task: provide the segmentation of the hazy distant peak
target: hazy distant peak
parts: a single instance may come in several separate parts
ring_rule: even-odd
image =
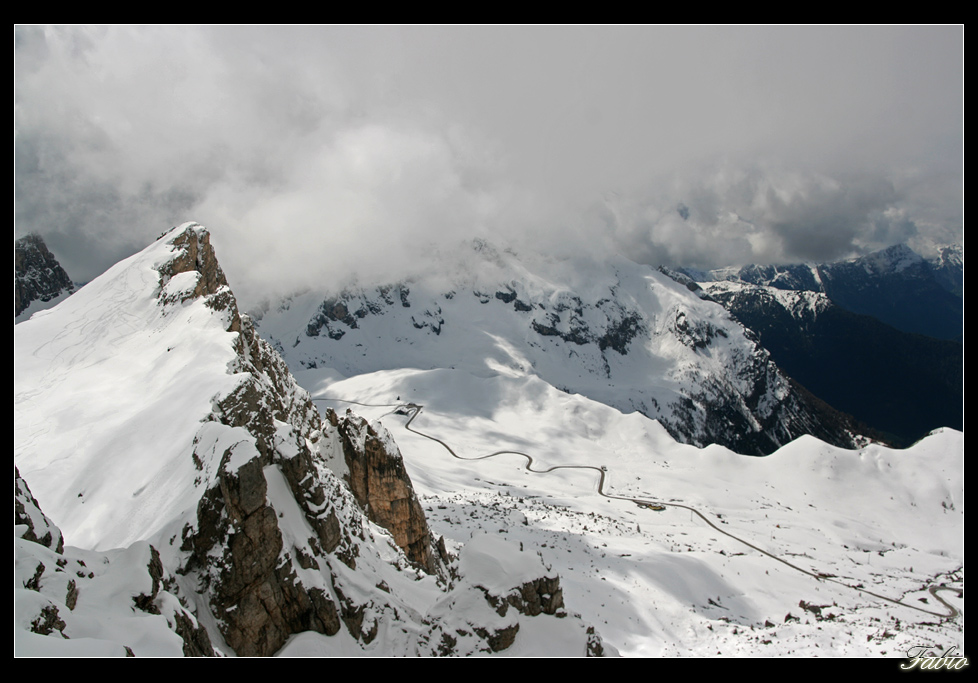
[[[916,265],[923,263],[924,259],[906,244],[897,244],[861,257],[851,259],[851,262],[859,264],[866,268],[868,272],[880,273],[885,272],[900,272]]]

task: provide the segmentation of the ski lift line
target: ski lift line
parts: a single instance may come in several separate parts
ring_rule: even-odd
[[[558,465],[542,470],[532,470],[533,459],[529,454],[519,451],[503,450],[471,458],[461,457],[446,443],[442,440],[413,428],[412,424],[422,411],[423,406],[415,403],[369,404],[345,399],[322,397],[313,397],[313,401],[336,401],[369,407],[388,407],[412,412],[411,416],[404,425],[406,430],[438,443],[457,459],[465,461],[477,461],[504,454],[520,455],[527,459],[526,470],[532,473],[545,474],[560,469],[594,470],[599,474],[598,494],[608,499],[627,501],[643,507],[674,507],[688,510],[700,518],[714,530],[767,556],[795,570],[812,577],[819,581],[830,582],[894,604],[916,610],[936,617],[952,619],[959,615],[959,610],[936,594],[940,590],[956,592],[956,589],[946,586],[931,586],[927,589],[933,597],[949,610],[946,614],[935,612],[876,593],[865,588],[849,584],[826,575],[808,570],[792,563],[757,546],[719,527],[698,510],[687,505],[614,495],[604,492],[607,468],[587,465]]]

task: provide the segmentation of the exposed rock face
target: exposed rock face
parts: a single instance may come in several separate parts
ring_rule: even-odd
[[[225,450],[198,507],[196,527],[185,528],[184,547],[192,551],[192,560],[184,570],[199,572],[226,641],[240,656],[269,655],[280,649],[290,635],[310,630],[330,635],[337,633],[342,621],[362,612],[365,605],[346,600],[338,609],[334,595],[343,595],[329,566],[338,559],[353,568],[358,553],[357,536],[363,537],[363,522],[353,500],[324,464],[318,443],[323,436],[323,423],[308,394],[297,385],[279,355],[256,334],[248,316],[240,316],[205,230],[186,230],[171,241],[181,251],[160,269],[162,291],[166,290],[166,282],[183,272],[197,273],[197,285],[183,288],[191,298],[205,297],[209,307],[225,316],[227,331],[238,331],[238,357],[231,370],[244,376],[234,391],[217,401],[213,419],[228,427],[244,429],[255,441],[239,441]],[[268,492],[269,476],[282,476],[316,536],[305,539],[286,539]],[[319,585],[311,585],[298,577],[310,567],[321,571]],[[365,634],[351,629],[355,638]]]
[[[355,569],[367,517],[389,531],[409,560],[430,574],[445,571],[397,447],[387,431],[351,414],[324,423],[307,393],[298,386],[278,353],[257,335],[249,316],[240,315],[204,229],[184,231],[171,241],[180,251],[160,268],[162,296],[166,296],[167,283],[182,273],[196,273],[196,285],[183,285],[181,297],[204,298],[210,308],[224,316],[227,331],[238,331],[237,359],[230,369],[244,377],[235,390],[217,401],[213,418],[228,427],[243,428],[255,441],[235,443],[224,452],[198,508],[197,525],[184,531],[184,546],[193,552],[187,570],[200,572],[227,642],[239,655],[266,655],[276,652],[291,634],[312,630],[332,636],[344,623],[353,636],[367,643],[376,633],[376,622],[363,618],[371,603],[351,597],[358,592],[343,588],[331,566],[337,561]],[[315,536],[303,539],[287,539],[279,524],[279,515],[268,499],[270,473],[280,472]],[[342,451],[353,495],[336,479],[325,460]],[[352,320],[340,303],[334,303],[327,313]],[[300,577],[318,569],[321,579],[315,586]]]
[[[201,500],[197,533],[187,538],[192,544],[194,562],[187,569],[201,568],[213,613],[221,620],[221,629],[227,643],[241,656],[268,655],[278,651],[291,633],[312,630],[333,635],[340,627],[336,606],[322,591],[305,587],[298,579],[292,554],[284,551],[283,538],[275,510],[266,503],[266,486],[261,457],[257,454],[235,470],[229,463],[235,454],[229,451],[222,467],[218,487],[209,490]],[[220,561],[214,566],[215,553]]]
[[[31,493],[25,481],[21,477],[19,471],[15,466],[15,494],[14,499],[15,507],[14,522],[16,534],[18,526],[23,525],[27,529],[20,531],[20,537],[47,547],[59,554],[63,552],[64,541],[60,530],[40,509],[39,505]]]
[[[537,554],[525,552],[500,538],[477,534],[461,552],[458,583],[429,613],[426,619],[428,627],[422,638],[421,653],[433,655],[466,655],[504,651],[512,646],[519,632],[521,620],[554,618],[552,629],[576,628],[571,619],[567,620],[559,578],[545,567]],[[600,638],[588,627],[584,647],[579,655],[600,656],[603,650]]]
[[[437,573],[442,561],[429,529],[424,513],[405,469],[400,452],[387,430],[378,423],[370,425],[361,417],[348,411],[347,416],[336,418],[348,471],[347,479],[354,495],[370,519],[392,533],[395,541],[405,552],[408,559],[429,573]]]
[[[31,234],[17,240],[15,244],[15,316],[20,315],[32,301],[48,301],[65,292],[70,293],[74,290],[74,286],[67,274],[47,247],[42,238],[36,234]]]
[[[241,322],[236,302],[210,243],[210,234],[205,228],[179,230],[169,241],[176,250],[174,257],[159,266],[160,302],[164,307],[203,297],[209,307],[217,311],[224,311],[227,324],[227,331],[240,332]],[[194,278],[191,286],[181,281],[178,286],[168,287],[177,275],[188,274]],[[165,233],[161,238],[165,237],[172,233]]]
[[[116,625],[123,620],[143,618],[157,623],[154,627],[141,626],[133,629],[133,639],[138,638],[142,629],[170,629],[179,650],[173,653],[187,656],[217,656],[206,630],[171,590],[175,590],[175,579],[164,567],[157,549],[144,542],[126,549],[95,557],[100,561],[92,562],[92,553],[87,554],[91,567],[62,546],[62,532],[42,512],[27,485],[15,467],[15,581],[15,625],[36,634],[69,641],[75,633],[91,642],[93,632],[125,632]],[[133,654],[132,648],[125,643],[107,643],[103,639],[100,644],[106,654]],[[117,611],[105,604],[105,586],[116,586]],[[100,654],[83,648],[65,650],[64,654]]]
[[[522,584],[517,592],[510,593],[506,598],[507,602],[519,612],[528,616],[535,616],[542,614],[555,615],[564,605],[562,591],[558,576],[543,576]]]

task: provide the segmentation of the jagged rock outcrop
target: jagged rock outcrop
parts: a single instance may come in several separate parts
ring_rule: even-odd
[[[175,249],[173,258],[158,266],[161,304],[167,306],[199,298],[205,300],[208,307],[225,313],[228,324],[227,331],[236,332],[242,328],[236,302],[210,242],[210,234],[205,228],[177,230],[175,235],[168,241]],[[186,276],[172,285],[174,278],[181,275]],[[169,234],[165,233],[161,239]]]
[[[210,607],[218,619],[226,642],[241,656],[268,655],[278,651],[290,634],[311,630],[332,635],[339,631],[340,623],[336,606],[322,588],[308,588],[302,584],[292,563],[300,560],[284,549],[284,541],[275,509],[266,503],[267,484],[263,473],[262,458],[257,454],[235,470],[228,465],[234,454],[228,453],[216,488],[210,489],[201,500],[197,530],[186,536],[195,561],[184,567],[188,571],[199,570],[204,582],[203,589],[210,595]]]
[[[348,472],[345,477],[354,495],[371,520],[391,532],[395,541],[405,552],[409,560],[432,574],[440,572],[445,559],[439,556],[438,546],[434,541],[422,508],[405,468],[401,454],[388,431],[378,423],[372,425],[356,414],[350,412],[339,418],[332,412],[331,417],[340,434]]]
[[[24,655],[53,652],[65,655],[132,655],[134,646],[143,654],[181,654],[185,656],[217,656],[207,632],[177,595],[175,577],[164,568],[159,552],[150,544],[142,543],[104,555],[87,553],[84,560],[72,548],[63,548],[61,531],[41,510],[15,467],[14,522],[15,556],[14,596],[15,608],[15,652]],[[171,632],[169,638],[158,638],[151,651],[143,649],[138,642],[147,632]],[[53,638],[58,642],[38,641],[36,636]],[[81,640],[77,647],[70,642],[74,637]]]
[[[74,285],[65,271],[46,245],[40,235],[30,234],[15,241],[15,316],[19,316],[33,301],[46,302],[64,293],[74,292]]]
[[[60,530],[40,509],[39,505],[31,493],[25,481],[21,478],[19,470],[15,467],[14,521],[15,529],[15,534],[26,540],[34,542],[49,548],[59,554],[63,552],[64,543],[63,536]],[[18,530],[19,525],[26,528]]]
[[[243,378],[234,390],[218,400],[212,418],[227,427],[244,429],[254,440],[239,441],[225,450],[197,509],[197,524],[185,527],[183,543],[193,556],[184,571],[199,572],[226,641],[240,655],[269,655],[279,650],[290,635],[310,630],[333,636],[345,620],[355,638],[367,638],[361,616],[367,603],[344,597],[330,565],[337,560],[355,568],[364,524],[353,500],[325,464],[320,449],[325,427],[307,392],[298,387],[279,355],[256,334],[249,317],[240,315],[204,230],[187,230],[171,241],[179,253],[160,269],[162,292],[171,280],[184,273],[197,274],[181,288],[188,298],[204,298],[209,308],[224,316],[227,331],[239,332],[236,348],[238,356],[228,369]],[[315,536],[290,540],[279,524],[280,513],[271,502],[268,490],[270,471],[281,475]],[[301,578],[309,569],[320,570],[316,581]]]

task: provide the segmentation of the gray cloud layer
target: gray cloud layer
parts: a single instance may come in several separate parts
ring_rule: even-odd
[[[625,250],[634,258],[707,267],[757,261],[826,260],[901,241],[962,241],[963,29],[952,27],[21,27],[15,28],[16,232],[41,231],[75,280],[88,280],[171,225],[192,219],[211,226],[230,280],[249,297],[319,282],[338,284],[355,268],[367,277],[402,275],[435,244],[480,235],[542,251]]]

